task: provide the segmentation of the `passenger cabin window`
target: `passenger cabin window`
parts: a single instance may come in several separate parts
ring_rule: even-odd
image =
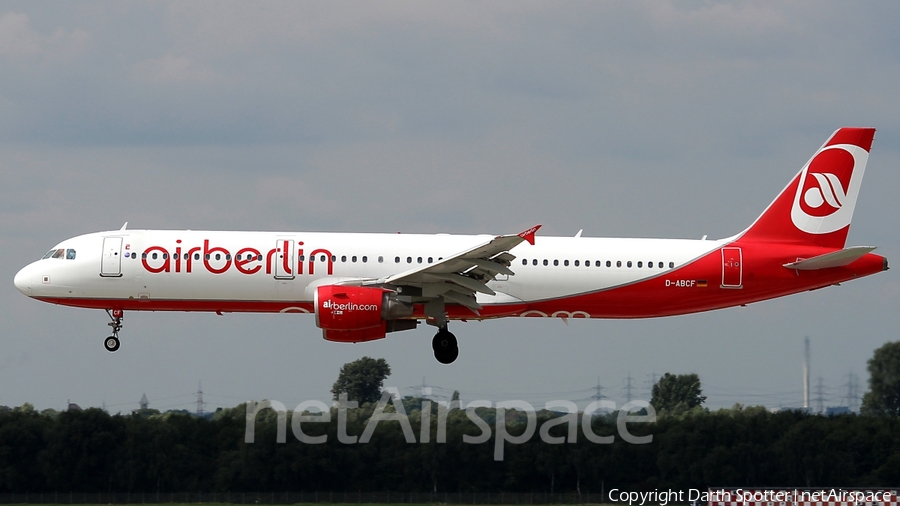
[[[532,265],[536,266],[538,265],[538,261],[539,260],[535,259],[532,261]]]
[[[554,266],[558,266],[559,265],[559,261],[558,260],[554,260],[553,263]]]
[[[669,268],[674,268],[674,262],[669,262]]]
[[[574,262],[574,266],[576,266],[576,267],[580,265],[579,260],[575,260]],[[590,264],[585,264],[588,265]]]
[[[546,266],[548,266],[548,260],[546,259],[543,260],[543,265]]]
[[[528,262],[527,259],[523,259],[522,261],[522,265],[524,266],[527,265]]]

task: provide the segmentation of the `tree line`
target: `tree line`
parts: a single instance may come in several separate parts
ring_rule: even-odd
[[[185,413],[139,410],[129,415],[111,415],[100,409],[38,412],[29,404],[14,408],[0,407],[0,492],[463,492],[602,493],[611,489],[642,490],[764,485],[776,487],[857,486],[865,488],[900,484],[900,345],[900,341],[880,347],[869,362],[870,381],[860,415],[821,416],[795,410],[774,413],[757,406],[708,411],[697,374],[664,375],[654,387],[650,407],[630,413],[644,423],[631,423],[618,412],[587,416],[546,411],[528,414],[496,405],[471,410],[445,408],[425,398],[383,396],[383,381],[391,372],[385,360],[366,357],[344,365],[332,390],[336,400],[342,397],[360,401],[355,409],[328,408],[318,414],[260,409],[268,403],[245,405],[219,410],[207,419]],[[377,422],[367,442],[346,443],[364,434],[374,418],[398,418],[402,409],[407,427],[398,420]],[[511,439],[501,438],[502,458],[497,458],[497,439],[502,425]],[[319,445],[299,441],[297,428],[304,437],[324,439]],[[248,423],[252,423],[253,443],[248,443]],[[525,437],[531,422],[532,437]]]
[[[289,437],[285,443],[277,443],[278,414],[267,408],[256,415],[254,444],[245,443],[246,405],[218,411],[211,419],[173,413],[149,416],[111,415],[97,408],[47,415],[26,406],[0,411],[0,492],[79,492],[262,491],[545,492],[599,492],[615,487],[630,490],[764,484],[771,486],[885,486],[900,483],[900,419],[894,417],[846,415],[828,418],[795,411],[772,413],[760,407],[739,407],[711,412],[698,407],[678,415],[661,415],[655,423],[629,424],[631,434],[652,437],[648,444],[631,444],[618,437],[615,414],[592,418],[590,429],[598,436],[616,436],[610,445],[588,441],[579,429],[576,443],[548,444],[537,436],[520,445],[507,444],[502,462],[494,459],[495,433],[483,444],[465,444],[463,436],[477,436],[483,432],[462,410],[451,410],[446,420],[446,443],[437,443],[437,406],[432,404],[430,442],[408,443],[397,421],[379,422],[369,443],[346,444],[339,442],[337,413],[326,423],[304,424],[304,433],[329,436],[323,444],[308,444]],[[376,406],[370,403],[347,412],[346,434],[362,435]],[[419,442],[422,399],[405,398],[410,423]],[[521,434],[524,422],[522,412],[507,412],[507,428],[512,435]],[[480,418],[493,428],[495,408],[479,408]],[[567,437],[567,427],[563,424],[549,428],[552,437]],[[536,414],[539,425],[562,415],[544,411]],[[287,413],[288,432],[293,414]]]

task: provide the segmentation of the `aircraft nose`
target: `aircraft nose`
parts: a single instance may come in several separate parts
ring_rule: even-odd
[[[14,283],[17,289],[25,295],[31,297],[32,293],[33,276],[32,274],[33,270],[30,265],[19,270],[14,279]]]

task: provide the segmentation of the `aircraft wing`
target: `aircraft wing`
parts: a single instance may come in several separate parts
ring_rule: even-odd
[[[515,256],[509,253],[511,249],[523,242],[534,244],[535,234],[542,225],[537,225],[518,234],[501,235],[474,247],[442,259],[437,262],[384,278],[365,282],[364,285],[379,285],[408,286],[421,288],[421,293],[415,295],[427,299],[443,298],[444,302],[460,304],[476,311],[482,308],[474,299],[477,292],[492,295],[496,293],[486,285],[499,274],[514,275],[510,267]]]

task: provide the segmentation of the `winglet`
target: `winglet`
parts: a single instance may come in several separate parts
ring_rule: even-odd
[[[543,226],[539,224],[516,235],[521,238],[528,242],[529,244],[534,245],[535,243],[535,233]]]

